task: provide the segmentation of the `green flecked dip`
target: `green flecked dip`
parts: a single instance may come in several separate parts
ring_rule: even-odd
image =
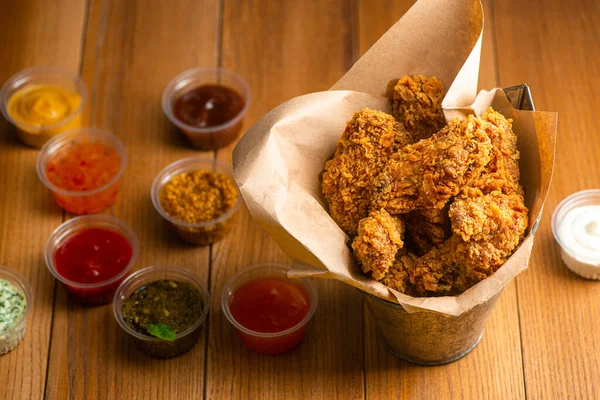
[[[9,330],[16,322],[20,321],[26,310],[27,306],[25,296],[14,284],[6,280],[0,279],[0,334],[2,334]]]
[[[25,324],[21,322],[27,308],[27,304],[25,294],[11,282],[6,280],[0,279],[0,355],[4,354],[16,347],[23,337],[26,329]]]
[[[173,340],[175,334],[184,332],[195,324],[203,313],[204,305],[200,292],[190,284],[171,280],[159,280],[138,288],[124,303],[122,309],[122,315],[127,325],[140,334],[159,337],[166,340]],[[164,333],[167,329],[173,336]]]

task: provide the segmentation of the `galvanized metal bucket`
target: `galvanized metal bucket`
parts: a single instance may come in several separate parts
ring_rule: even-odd
[[[425,310],[412,313],[408,313],[401,305],[384,300],[370,294],[363,292],[363,297],[374,319],[380,339],[388,349],[397,356],[412,363],[427,365],[436,365],[449,363],[462,357],[474,349],[481,339],[489,316],[499,297],[501,292],[470,310],[456,317]]]
[[[387,301],[362,291],[363,297],[374,319],[380,339],[388,349],[398,357],[410,362],[423,365],[437,365],[449,363],[459,359],[474,349],[482,338],[488,318],[500,295],[501,291],[494,296],[459,316],[449,316],[426,310],[409,313],[399,304]],[[528,86],[524,84],[504,89],[505,93],[515,109],[528,110],[535,110]],[[537,228],[538,220],[534,226],[533,231]]]

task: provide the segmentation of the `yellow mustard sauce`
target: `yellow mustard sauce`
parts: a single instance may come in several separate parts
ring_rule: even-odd
[[[80,94],[71,92],[58,85],[45,84],[28,86],[15,92],[8,100],[7,111],[17,127],[20,139],[31,146],[40,147],[51,137],[60,132],[80,127],[81,121],[80,113],[71,119],[67,123],[52,127],[73,116],[77,112],[82,100]]]

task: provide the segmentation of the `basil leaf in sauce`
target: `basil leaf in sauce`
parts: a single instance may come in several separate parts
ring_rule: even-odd
[[[156,324],[152,324],[148,325],[147,330],[148,333],[158,338],[169,341],[174,341],[175,337],[176,337],[176,333],[174,329],[168,325],[161,323]]]

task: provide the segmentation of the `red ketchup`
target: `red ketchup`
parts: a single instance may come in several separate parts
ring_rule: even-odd
[[[106,304],[111,302],[115,291],[127,274],[114,280],[128,265],[132,257],[132,246],[124,236],[112,230],[100,228],[90,228],[75,233],[66,239],[57,249],[54,256],[55,271],[62,277],[75,284],[64,283],[68,293],[87,304],[93,305]]]
[[[234,319],[241,325],[249,330],[259,333],[254,335],[238,329],[237,332],[242,342],[247,348],[263,354],[275,355],[292,349],[300,343],[304,335],[306,324],[298,326],[302,322],[309,312],[311,307],[309,296],[303,288],[284,279],[272,278],[254,280],[243,285],[234,292],[230,299],[230,312]],[[295,327],[298,328],[281,335],[275,335]],[[266,337],[260,334],[274,334]]]

